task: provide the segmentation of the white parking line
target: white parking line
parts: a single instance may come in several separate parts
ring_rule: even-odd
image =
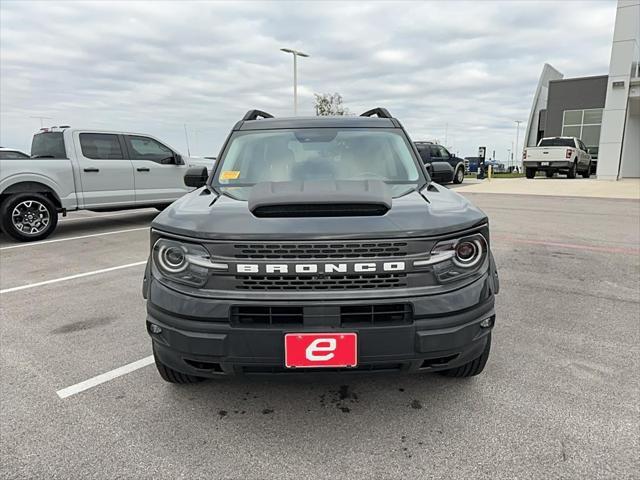
[[[99,375],[74,385],[61,389],[56,392],[59,397],[63,399],[89,389],[101,384],[149,365],[154,362],[154,357],[152,355]]]
[[[8,293],[37,287],[51,284],[75,279],[99,274],[146,264],[146,260],[142,261],[113,267],[111,267],[94,271],[86,272],[69,276],[48,280],[40,282],[13,287],[0,290],[0,294]]]
[[[58,239],[46,240],[30,243],[24,243],[2,247],[1,246],[0,251],[18,248],[31,247],[46,244],[66,241],[110,235],[144,230],[149,230],[150,227],[145,227],[135,228],[112,231],[104,232],[95,234],[91,234],[79,236],[62,238]]]

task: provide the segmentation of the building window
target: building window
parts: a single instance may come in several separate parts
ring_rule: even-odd
[[[562,136],[576,137],[582,140],[586,146],[593,159],[598,159],[598,153],[603,109],[570,110],[564,111],[563,120]]]

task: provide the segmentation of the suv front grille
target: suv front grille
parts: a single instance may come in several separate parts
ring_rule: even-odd
[[[327,306],[323,313],[319,315],[315,309],[307,314],[316,321],[323,316],[330,323],[338,318],[341,326],[392,325],[410,324],[413,320],[413,312],[411,304],[401,303],[395,304],[375,304],[335,305]],[[230,323],[241,326],[254,326],[258,327],[273,326],[300,326],[304,325],[305,307],[301,306],[264,306],[240,305],[231,307],[230,316]]]
[[[330,290],[363,289],[407,288],[407,273],[388,273],[383,274],[357,275],[359,274],[316,276],[302,276],[296,275],[274,276],[260,276],[252,275],[235,277],[237,281],[236,289],[245,290]]]
[[[400,257],[408,255],[408,243],[404,242],[384,241],[386,242],[371,241],[366,242],[320,243],[307,244],[293,243],[278,243],[274,244],[268,243],[234,244],[234,257],[244,259],[322,259],[345,258],[365,258]]]

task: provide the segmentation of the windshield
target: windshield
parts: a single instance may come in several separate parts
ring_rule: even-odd
[[[64,144],[63,133],[61,132],[46,132],[34,135],[31,148],[31,154],[32,158],[66,158],[66,152]]]
[[[551,138],[547,139],[541,139],[539,146],[542,147],[571,147],[575,148],[574,140],[571,138]]]
[[[266,130],[234,133],[214,180],[219,187],[249,187],[261,182],[336,180],[359,180],[376,179],[402,188],[391,188],[396,193],[412,188],[423,179],[405,138],[398,131],[382,129],[342,129],[323,128],[317,129],[282,130]]]

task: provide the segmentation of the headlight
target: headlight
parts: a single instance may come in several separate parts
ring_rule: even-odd
[[[154,244],[152,258],[161,275],[167,280],[192,286],[201,287],[206,283],[210,266],[212,269],[216,264],[211,263],[209,259],[209,253],[203,246],[174,240],[164,239],[160,239]]]
[[[465,237],[438,242],[433,248],[428,259],[414,262],[414,267],[424,267],[431,266],[437,278],[440,282],[446,282],[461,278],[475,273],[482,264],[487,256],[488,246],[486,239],[482,234],[476,234]]]

